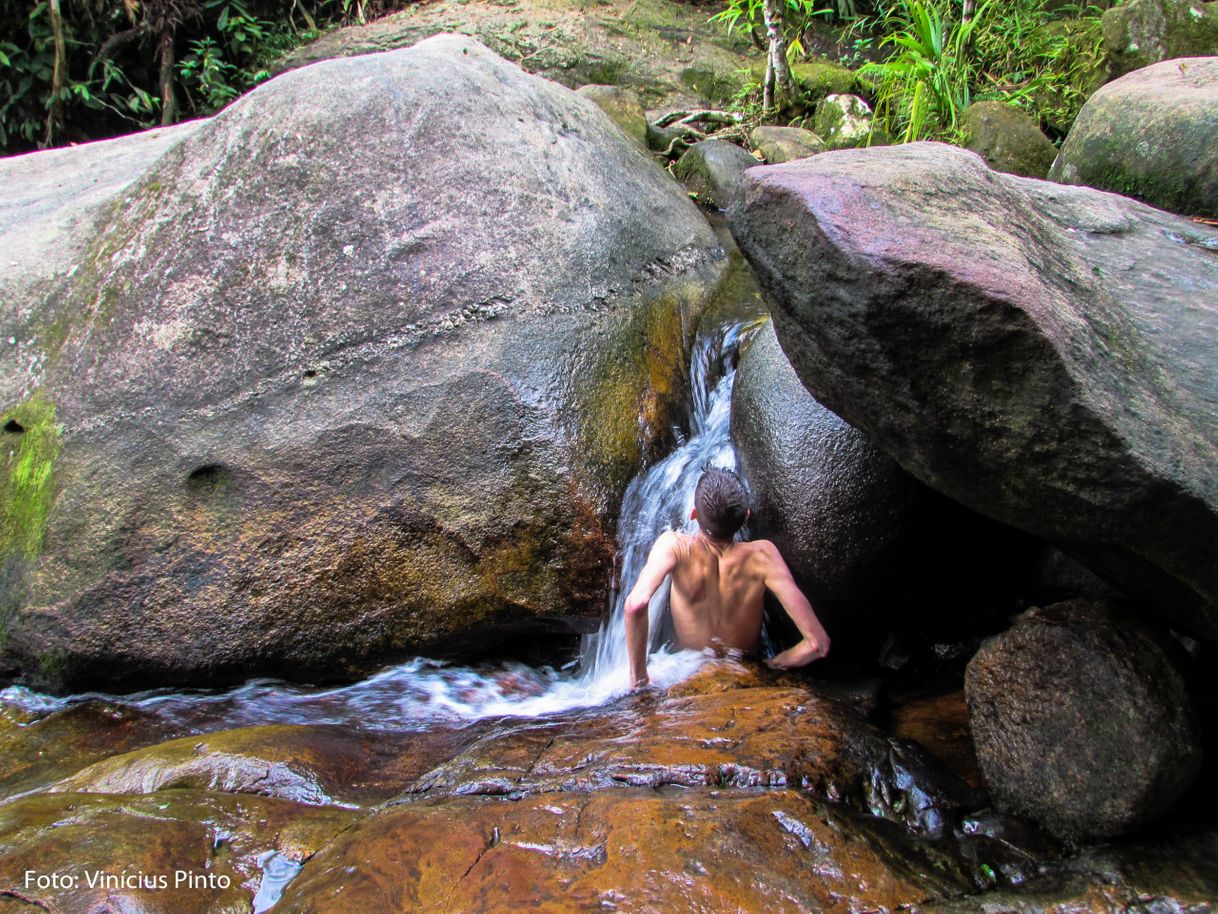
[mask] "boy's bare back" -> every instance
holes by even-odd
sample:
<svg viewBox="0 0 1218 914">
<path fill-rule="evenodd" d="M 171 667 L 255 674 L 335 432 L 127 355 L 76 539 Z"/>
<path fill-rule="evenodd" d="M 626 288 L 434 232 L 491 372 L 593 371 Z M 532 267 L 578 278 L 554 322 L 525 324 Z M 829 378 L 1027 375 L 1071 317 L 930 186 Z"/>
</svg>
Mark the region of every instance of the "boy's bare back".
<svg viewBox="0 0 1218 914">
<path fill-rule="evenodd" d="M 627 631 L 632 681 L 636 686 L 646 685 L 647 607 L 651 597 L 668 575 L 672 576 L 670 603 L 679 646 L 686 649 L 733 649 L 758 656 L 765 590 L 772 591 L 804 637 L 798 644 L 766 661 L 771 667 L 786 668 L 801 666 L 827 655 L 830 640 L 775 546 L 770 541 L 736 542 L 715 540 L 700 530 L 695 536 L 671 532 L 660 535 L 626 602 Z"/>
</svg>

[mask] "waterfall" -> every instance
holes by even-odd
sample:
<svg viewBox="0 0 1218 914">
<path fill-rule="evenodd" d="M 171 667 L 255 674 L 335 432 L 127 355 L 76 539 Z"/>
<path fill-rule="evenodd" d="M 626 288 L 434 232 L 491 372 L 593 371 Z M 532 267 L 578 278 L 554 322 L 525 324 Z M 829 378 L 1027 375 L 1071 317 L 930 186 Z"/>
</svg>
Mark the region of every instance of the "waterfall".
<svg viewBox="0 0 1218 914">
<path fill-rule="evenodd" d="M 624 682 L 628 677 L 628 659 L 624 626 L 624 602 L 644 565 L 653 542 L 659 534 L 670 529 L 694 532 L 695 524 L 689 520 L 696 484 L 704 468 L 713 466 L 736 470 L 736 455 L 730 439 L 731 394 L 735 373 L 735 354 L 750 325 L 733 322 L 713 334 L 700 334 L 696 340 L 690 367 L 692 406 L 690 436 L 671 454 L 634 479 L 625 494 L 619 520 L 619 547 L 621 574 L 615 593 L 612 613 L 598 632 L 585 638 L 581 660 L 589 688 L 602 681 Z M 656 642 L 667 597 L 667 582 L 652 598 L 648 610 L 652 645 Z M 657 658 L 664 667 L 665 654 Z"/>
<path fill-rule="evenodd" d="M 670 455 L 633 479 L 625 494 L 619 520 L 620 578 L 614 593 L 612 613 L 599 632 L 584 639 L 578 673 L 564 673 L 512 663 L 474 669 L 418 658 L 381 671 L 362 681 L 327 690 L 267 679 L 253 680 L 236 689 L 220 692 L 162 689 L 119 697 L 90 694 L 55 699 L 15 685 L 0 691 L 0 701 L 43 714 L 93 697 L 138 708 L 204 731 L 272 723 L 355 724 L 371 729 L 420 730 L 438 724 L 459 724 L 494 716 L 538 716 L 602 704 L 629 691 L 629 668 L 624 629 L 624 602 L 657 536 L 668 529 L 693 530 L 689 517 L 696 481 L 707 465 L 736 469 L 736 456 L 730 440 L 730 410 L 736 351 L 756 324 L 736 322 L 696 336 L 691 361 L 691 410 L 689 436 Z M 650 656 L 649 673 L 653 684 L 662 688 L 687 677 L 707 659 L 701 653 L 687 651 L 672 653 L 662 648 Z M 649 609 L 653 645 L 660 634 L 667 587 L 655 595 Z"/>
</svg>

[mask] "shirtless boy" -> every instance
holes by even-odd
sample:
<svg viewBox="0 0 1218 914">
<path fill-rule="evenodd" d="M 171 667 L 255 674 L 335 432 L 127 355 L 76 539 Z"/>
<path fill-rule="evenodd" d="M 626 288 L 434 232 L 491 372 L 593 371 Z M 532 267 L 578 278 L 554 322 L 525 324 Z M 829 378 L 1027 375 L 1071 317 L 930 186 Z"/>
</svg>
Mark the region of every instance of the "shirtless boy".
<svg viewBox="0 0 1218 914">
<path fill-rule="evenodd" d="M 771 590 L 804 637 L 800 642 L 766 661 L 769 666 L 783 669 L 803 666 L 827 655 L 831 641 L 775 546 L 770 541 L 734 542 L 732 538 L 749 517 L 746 491 L 737 474 L 718 468 L 705 471 L 697 483 L 691 519 L 698 521 L 698 532 L 692 536 L 670 531 L 659 536 L 625 604 L 626 630 L 633 688 L 647 686 L 648 603 L 667 575 L 671 574 L 670 608 L 679 646 L 684 649 L 736 650 L 755 656 L 759 654 L 764 591 Z"/>
</svg>

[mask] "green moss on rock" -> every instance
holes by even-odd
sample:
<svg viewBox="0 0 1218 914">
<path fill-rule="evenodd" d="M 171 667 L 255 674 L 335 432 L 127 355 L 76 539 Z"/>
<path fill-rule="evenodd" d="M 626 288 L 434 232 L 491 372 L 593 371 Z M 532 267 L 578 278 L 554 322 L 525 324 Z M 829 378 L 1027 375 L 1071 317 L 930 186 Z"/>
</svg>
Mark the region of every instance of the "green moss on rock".
<svg viewBox="0 0 1218 914">
<path fill-rule="evenodd" d="M 56 422 L 55 406 L 39 394 L 35 394 L 0 417 L 4 442 L 4 467 L 0 477 L 0 501 L 3 505 L 3 519 L 0 523 L 0 556 L 17 553 L 28 558 L 35 558 L 41 550 L 47 517 L 53 499 L 54 489 L 53 469 L 62 445 L 62 429 Z"/>
</svg>

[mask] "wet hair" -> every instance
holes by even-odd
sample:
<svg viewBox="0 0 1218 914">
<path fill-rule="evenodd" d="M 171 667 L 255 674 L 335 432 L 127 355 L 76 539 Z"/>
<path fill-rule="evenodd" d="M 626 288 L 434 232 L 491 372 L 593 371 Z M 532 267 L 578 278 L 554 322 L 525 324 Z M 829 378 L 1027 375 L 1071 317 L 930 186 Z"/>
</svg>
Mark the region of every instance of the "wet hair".
<svg viewBox="0 0 1218 914">
<path fill-rule="evenodd" d="M 698 522 L 703 531 L 716 540 L 731 540 L 745 522 L 749 508 L 748 494 L 743 482 L 735 472 L 721 468 L 707 468 L 699 479 L 695 489 L 694 499 Z"/>
</svg>

